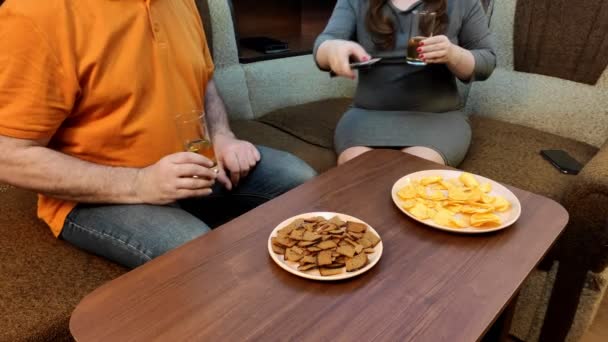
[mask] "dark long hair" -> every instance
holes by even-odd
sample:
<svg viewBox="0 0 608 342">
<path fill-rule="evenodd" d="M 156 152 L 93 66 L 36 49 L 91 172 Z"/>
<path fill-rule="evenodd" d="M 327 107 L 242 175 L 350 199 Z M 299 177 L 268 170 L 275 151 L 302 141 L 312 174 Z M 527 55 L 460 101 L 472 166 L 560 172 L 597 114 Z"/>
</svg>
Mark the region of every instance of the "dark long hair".
<svg viewBox="0 0 608 342">
<path fill-rule="evenodd" d="M 391 18 L 384 13 L 384 6 L 391 0 L 369 0 L 369 8 L 366 17 L 366 25 L 368 29 L 372 34 L 373 40 L 377 47 L 381 49 L 390 49 L 394 48 L 395 42 L 395 24 Z M 437 13 L 435 27 L 433 31 L 436 35 L 444 33 L 448 24 L 447 5 L 447 0 L 422 0 L 425 4 L 425 10 Z"/>
</svg>

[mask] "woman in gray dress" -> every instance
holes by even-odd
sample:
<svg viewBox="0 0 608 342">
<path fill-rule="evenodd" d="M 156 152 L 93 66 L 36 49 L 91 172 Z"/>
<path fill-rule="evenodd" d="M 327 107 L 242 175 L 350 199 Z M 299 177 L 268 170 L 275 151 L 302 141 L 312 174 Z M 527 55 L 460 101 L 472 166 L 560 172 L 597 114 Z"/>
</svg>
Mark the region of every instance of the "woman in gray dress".
<svg viewBox="0 0 608 342">
<path fill-rule="evenodd" d="M 369 68 L 359 70 L 359 80 L 353 105 L 344 115 L 336 128 L 335 145 L 339 158 L 337 163 L 342 163 L 374 148 L 399 148 L 403 151 L 439 163 L 456 166 L 464 159 L 470 143 L 471 131 L 467 116 L 462 112 L 456 77 L 466 82 L 484 80 L 489 77 L 495 67 L 496 58 L 492 45 L 486 14 L 479 0 L 338 0 L 330 21 L 322 34 L 317 38 L 314 51 L 315 59 L 321 69 L 333 71 L 337 75 L 355 79 L 355 74 L 348 64 L 354 60 L 366 61 L 373 57 L 383 57 L 382 61 Z M 437 18 L 433 36 L 422 41 L 418 49 L 419 57 L 426 61 L 426 66 L 407 65 L 405 58 L 412 17 L 415 10 L 435 11 Z"/>
</svg>

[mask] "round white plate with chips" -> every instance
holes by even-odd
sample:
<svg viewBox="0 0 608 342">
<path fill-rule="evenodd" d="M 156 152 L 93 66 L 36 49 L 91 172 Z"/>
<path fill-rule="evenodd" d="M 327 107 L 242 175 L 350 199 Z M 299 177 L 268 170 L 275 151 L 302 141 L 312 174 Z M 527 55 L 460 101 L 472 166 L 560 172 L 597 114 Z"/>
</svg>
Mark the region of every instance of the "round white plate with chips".
<svg viewBox="0 0 608 342">
<path fill-rule="evenodd" d="M 283 269 L 293 274 L 304 278 L 323 281 L 332 281 L 345 279 L 355 277 L 366 272 L 376 265 L 382 255 L 383 249 L 383 243 L 381 240 L 374 248 L 374 252 L 368 255 L 368 261 L 367 265 L 360 269 L 353 272 L 346 272 L 345 267 L 342 267 L 342 273 L 337 275 L 323 276 L 319 273 L 318 269 L 314 269 L 306 271 L 301 271 L 297 269 L 298 263 L 285 260 L 283 255 L 278 254 L 273 251 L 271 239 L 277 236 L 277 231 L 286 226 L 295 220 L 301 218 L 310 218 L 320 216 L 328 220 L 337 215 L 342 221 L 351 221 L 365 224 L 370 231 L 380 237 L 377 231 L 372 228 L 369 224 L 357 218 L 345 214 L 330 212 L 311 212 L 294 216 L 287 219 L 276 226 L 271 233 L 268 239 L 268 251 L 273 261 Z"/>
<path fill-rule="evenodd" d="M 501 184 L 490 179 L 474 174 L 473 175 L 480 184 L 489 183 L 493 189 L 487 195 L 494 196 L 501 196 L 511 203 L 511 208 L 504 212 L 493 212 L 501 218 L 501 224 L 497 226 L 485 227 L 475 227 L 471 226 L 464 228 L 457 228 L 440 225 L 430 219 L 420 220 L 402 207 L 404 200 L 397 195 L 397 192 L 415 180 L 420 180 L 427 177 L 440 176 L 445 180 L 459 178 L 463 171 L 449 170 L 425 170 L 406 175 L 400 179 L 392 186 L 391 194 L 394 204 L 404 213 L 413 219 L 424 224 L 437 229 L 458 233 L 471 234 L 487 233 L 504 229 L 510 226 L 520 217 L 521 211 L 521 205 L 517 197 L 508 189 Z M 445 194 L 448 191 L 442 190 Z"/>
</svg>

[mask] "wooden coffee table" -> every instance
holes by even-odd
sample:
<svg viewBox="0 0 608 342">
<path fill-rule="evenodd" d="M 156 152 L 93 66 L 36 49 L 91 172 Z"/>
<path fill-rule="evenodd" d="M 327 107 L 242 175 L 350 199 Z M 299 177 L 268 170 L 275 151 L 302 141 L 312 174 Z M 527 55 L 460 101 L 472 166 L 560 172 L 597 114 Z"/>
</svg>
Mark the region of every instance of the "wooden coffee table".
<svg viewBox="0 0 608 342">
<path fill-rule="evenodd" d="M 522 216 L 514 225 L 500 232 L 476 236 L 447 233 L 417 223 L 399 211 L 392 202 L 390 192 L 393 183 L 402 176 L 419 170 L 439 168 L 438 165 L 396 151 L 377 150 L 331 170 L 280 197 L 169 253 L 104 285 L 83 299 L 74 312 L 70 322 L 71 333 L 79 341 L 148 341 L 155 340 L 178 341 L 306 340 L 365 341 L 374 340 L 397 341 L 475 341 L 481 339 L 514 297 L 523 282 L 562 232 L 568 220 L 568 213 L 557 202 L 522 190 L 511 188 L 522 204 Z M 272 229 L 280 222 L 294 215 L 315 211 L 335 211 L 358 217 L 373 226 L 383 238 L 384 250 L 380 263 L 359 277 L 337 282 L 323 282 L 307 280 L 288 273 L 275 264 L 268 255 L 267 240 Z"/>
</svg>

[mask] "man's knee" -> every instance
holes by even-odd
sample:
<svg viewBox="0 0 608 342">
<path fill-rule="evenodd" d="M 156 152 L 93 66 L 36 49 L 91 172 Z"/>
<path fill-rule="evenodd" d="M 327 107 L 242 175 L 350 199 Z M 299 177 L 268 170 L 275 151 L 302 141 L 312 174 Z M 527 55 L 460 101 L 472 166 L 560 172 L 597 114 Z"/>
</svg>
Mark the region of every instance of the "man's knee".
<svg viewBox="0 0 608 342">
<path fill-rule="evenodd" d="M 208 226 L 204 223 L 185 211 L 177 207 L 144 205 L 108 205 L 106 206 L 80 206 L 73 210 L 68 217 L 61 236 L 66 240 L 79 247 L 95 254 L 100 255 L 131 268 L 136 267 L 209 231 Z"/>
</svg>

